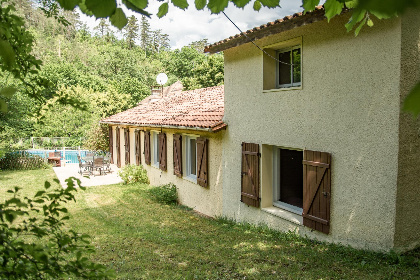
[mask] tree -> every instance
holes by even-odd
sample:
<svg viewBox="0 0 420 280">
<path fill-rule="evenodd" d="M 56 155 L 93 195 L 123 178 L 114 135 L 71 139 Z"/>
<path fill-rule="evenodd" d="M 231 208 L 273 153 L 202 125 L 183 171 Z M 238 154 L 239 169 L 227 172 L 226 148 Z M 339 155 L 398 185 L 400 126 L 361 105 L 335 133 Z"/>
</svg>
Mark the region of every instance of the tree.
<svg viewBox="0 0 420 280">
<path fill-rule="evenodd" d="M 104 18 L 101 18 L 99 23 L 95 28 L 94 26 L 94 30 L 97 30 L 99 36 L 103 38 L 110 32 L 109 24 L 107 22 Z"/>
<path fill-rule="evenodd" d="M 139 26 L 137 22 L 137 18 L 133 15 L 128 19 L 128 23 L 125 27 L 125 35 L 127 44 L 129 49 L 131 49 L 134 47 L 135 43 L 135 41 L 138 37 Z"/>
<path fill-rule="evenodd" d="M 141 20 L 141 32 L 140 36 L 141 48 L 146 51 L 150 48 L 151 41 L 150 36 L 150 24 L 146 16 L 142 15 Z"/>
</svg>

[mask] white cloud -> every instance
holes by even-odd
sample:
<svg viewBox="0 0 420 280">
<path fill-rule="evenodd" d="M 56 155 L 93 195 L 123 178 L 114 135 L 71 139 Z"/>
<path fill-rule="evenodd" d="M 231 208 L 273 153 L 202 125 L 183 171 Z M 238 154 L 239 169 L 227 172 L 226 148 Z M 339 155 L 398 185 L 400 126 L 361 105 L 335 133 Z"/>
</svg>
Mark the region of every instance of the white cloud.
<svg viewBox="0 0 420 280">
<path fill-rule="evenodd" d="M 196 11 L 193 0 L 188 0 L 190 5 L 188 9 L 184 11 L 174 6 L 170 5 L 168 14 L 161 19 L 157 18 L 156 13 L 161 2 L 149 0 L 149 6 L 146 10 L 154 15 L 149 20 L 151 30 L 161 29 L 163 33 L 168 34 L 172 48 L 180 48 L 194 41 L 207 38 L 210 44 L 240 33 L 230 21 L 222 14 L 214 15 L 208 10 Z M 245 31 L 252 28 L 297 12 L 301 11 L 301 1 L 291 0 L 283 0 L 281 3 L 281 8 L 269 9 L 264 7 L 258 12 L 254 11 L 252 5 L 252 1 L 243 9 L 239 9 L 230 2 L 228 8 L 224 11 L 238 27 L 243 31 Z M 82 15 L 81 19 L 86 22 L 92 28 L 100 22 Z M 125 12 L 129 17 L 133 14 L 130 10 Z M 140 22 L 141 15 L 135 14 Z"/>
</svg>

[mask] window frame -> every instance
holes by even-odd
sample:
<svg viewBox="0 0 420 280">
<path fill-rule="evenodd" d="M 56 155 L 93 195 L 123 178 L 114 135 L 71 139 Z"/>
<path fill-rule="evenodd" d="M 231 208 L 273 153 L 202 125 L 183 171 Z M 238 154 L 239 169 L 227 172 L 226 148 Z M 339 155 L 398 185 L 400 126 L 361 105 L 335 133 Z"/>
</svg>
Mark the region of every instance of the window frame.
<svg viewBox="0 0 420 280">
<path fill-rule="evenodd" d="M 151 147 L 151 165 L 157 168 L 159 168 L 159 154 L 158 156 L 159 150 L 159 132 L 157 131 L 150 131 L 151 133 L 152 142 Z"/>
<path fill-rule="evenodd" d="M 280 150 L 283 149 L 298 151 L 302 152 L 303 156 L 303 150 L 295 148 L 288 148 L 276 146 L 273 146 L 272 150 L 273 156 L 273 183 L 272 187 L 273 193 L 273 200 L 272 202 L 274 207 L 280 208 L 293 213 L 297 214 L 301 216 L 303 211 L 303 208 L 280 201 L 280 191 L 281 187 L 280 182 Z M 303 164 L 302 167 L 303 170 Z M 303 184 L 302 187 L 303 189 Z"/>
<path fill-rule="evenodd" d="M 293 83 L 293 79 L 294 73 L 293 65 L 290 65 L 290 77 L 291 83 L 287 84 L 280 84 L 279 77 L 280 72 L 279 67 L 279 63 L 281 62 L 276 61 L 276 87 L 277 89 L 288 88 L 297 88 L 302 86 L 302 44 L 298 44 L 289 47 L 276 50 L 276 59 L 279 60 L 279 55 L 286 52 L 290 51 L 290 55 L 292 56 L 293 50 L 300 49 L 300 53 L 301 57 L 300 62 L 300 82 Z M 292 57 L 291 57 L 290 61 L 292 61 Z"/>
<path fill-rule="evenodd" d="M 191 155 L 190 157 L 191 151 L 191 145 L 190 140 L 194 140 L 196 141 L 199 136 L 193 135 L 184 135 L 185 142 L 185 150 L 184 148 L 185 154 L 185 167 L 184 178 L 186 178 L 192 180 L 196 182 L 197 180 L 197 142 L 195 142 L 195 158 L 196 156 L 195 165 L 195 175 L 191 173 L 192 168 L 191 167 Z"/>
</svg>

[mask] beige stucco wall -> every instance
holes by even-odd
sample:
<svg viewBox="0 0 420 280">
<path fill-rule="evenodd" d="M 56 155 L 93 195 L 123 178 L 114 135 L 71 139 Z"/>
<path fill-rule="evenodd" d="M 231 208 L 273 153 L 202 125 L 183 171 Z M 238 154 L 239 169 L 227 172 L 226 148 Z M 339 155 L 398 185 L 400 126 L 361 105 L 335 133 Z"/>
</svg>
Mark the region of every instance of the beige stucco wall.
<svg viewBox="0 0 420 280">
<path fill-rule="evenodd" d="M 393 247 L 395 227 L 395 202 L 398 170 L 399 130 L 401 35 L 400 18 L 376 22 L 373 28 L 365 27 L 358 37 L 346 32 L 344 25 L 348 20 L 348 15 L 332 19 L 329 24 L 325 21 L 308 25 L 256 41 L 262 47 L 302 36 L 302 89 L 263 92 L 263 54 L 251 43 L 225 50 L 225 122 L 230 126 L 223 140 L 223 182 L 223 215 L 242 221 L 266 224 L 281 230 L 296 230 L 300 233 L 316 239 L 347 244 L 352 246 L 376 250 L 388 250 Z M 313 231 L 300 225 L 298 220 L 286 219 L 246 205 L 240 202 L 241 142 L 247 142 L 279 146 L 328 152 L 332 154 L 331 226 L 329 235 Z M 270 192 L 272 188 L 268 179 L 262 181 L 262 192 Z M 268 163 L 263 153 L 261 161 Z"/>
<path fill-rule="evenodd" d="M 420 144 L 420 125 L 419 118 L 413 118 L 413 116 L 405 112 L 401 112 L 399 125 L 400 139 L 398 165 L 399 165 L 397 199 L 395 242 L 395 250 L 402 251 L 420 246 Z M 400 78 L 401 104 L 406 96 L 414 85 L 420 80 L 420 60 L 419 53 L 420 35 L 420 29 L 419 10 L 409 12 L 402 17 L 402 23 L 401 28 L 402 32 L 401 43 L 401 74 Z"/>
<path fill-rule="evenodd" d="M 152 157 L 152 165 L 146 165 L 144 155 L 144 134 L 141 130 L 141 163 L 147 171 L 151 185 L 160 185 L 170 183 L 174 183 L 178 189 L 179 202 L 199 212 L 212 217 L 220 216 L 222 212 L 222 139 L 225 132 L 223 131 L 215 133 L 202 131 L 193 130 L 163 129 L 162 131 L 166 133 L 167 141 L 167 171 L 163 171 L 153 165 L 153 150 L 151 151 Z M 173 158 L 173 134 L 175 133 L 208 138 L 208 167 L 209 185 L 206 189 L 194 182 L 186 178 L 180 178 L 174 175 Z M 160 132 L 162 129 L 152 128 L 130 127 L 130 162 L 135 165 L 135 140 L 134 131 L 137 129 L 145 129 L 153 131 Z M 124 134 L 121 128 L 121 160 L 122 166 L 124 166 Z M 183 148 L 183 169 L 185 173 L 185 153 Z M 114 161 L 116 164 L 116 152 L 114 154 Z M 151 138 L 151 149 L 153 147 Z M 114 150 L 116 151 L 115 145 Z"/>
</svg>

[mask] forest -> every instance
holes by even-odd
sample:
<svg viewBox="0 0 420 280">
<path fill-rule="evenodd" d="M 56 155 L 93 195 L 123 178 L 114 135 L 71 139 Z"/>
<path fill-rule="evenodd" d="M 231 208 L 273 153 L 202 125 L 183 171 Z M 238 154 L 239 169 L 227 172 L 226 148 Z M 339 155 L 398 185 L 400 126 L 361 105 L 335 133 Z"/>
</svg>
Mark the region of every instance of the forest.
<svg viewBox="0 0 420 280">
<path fill-rule="evenodd" d="M 59 10 L 60 18 L 47 16 L 38 1 L 20 0 L 15 2 L 13 13 L 25 19 L 25 26 L 33 40 L 32 54 L 37 60 L 42 61 L 39 72 L 35 73 L 37 82 L 30 73 L 25 77 L 26 81 L 17 79 L 7 71 L 0 71 L 0 89 L 12 86 L 18 90 L 11 96 L 0 96 L 1 101 L 6 104 L 7 110 L 0 111 L 0 140 L 3 149 L 21 149 L 30 148 L 30 137 L 68 137 L 64 146 L 83 146 L 89 149 L 102 150 L 107 149 L 106 127 L 99 126 L 99 120 L 132 107 L 150 94 L 150 87 L 157 84 L 155 80 L 158 73 L 164 72 L 169 76 L 166 86 L 180 80 L 186 90 L 219 85 L 223 83 L 223 54 L 209 55 L 203 53 L 204 46 L 209 43 L 206 38 L 179 49 L 171 50 L 168 34 L 163 34 L 161 30 L 151 30 L 148 17 L 142 16 L 138 19 L 134 16 L 128 17 L 128 24 L 120 31 L 114 31 L 108 19 L 101 19 L 92 31 L 81 21 L 77 12 Z M 27 92 L 36 91 L 41 98 L 34 98 Z M 77 100 L 77 102 L 66 102 L 66 100 Z"/>
</svg>

